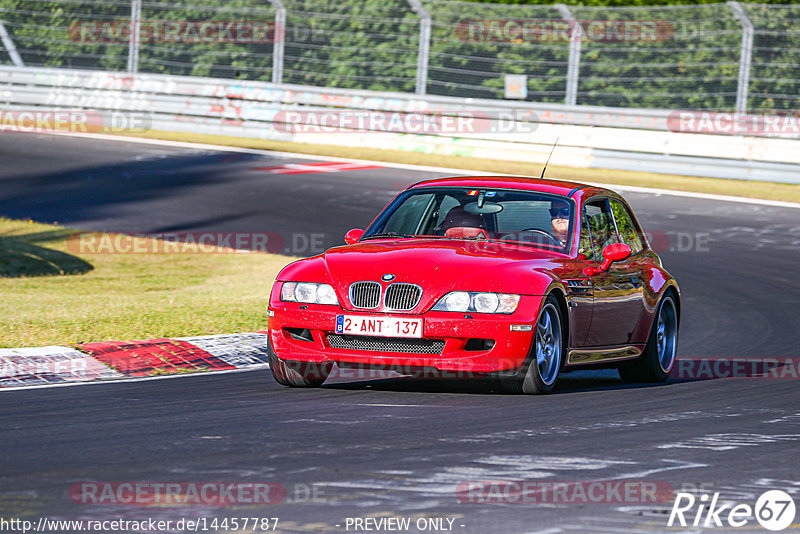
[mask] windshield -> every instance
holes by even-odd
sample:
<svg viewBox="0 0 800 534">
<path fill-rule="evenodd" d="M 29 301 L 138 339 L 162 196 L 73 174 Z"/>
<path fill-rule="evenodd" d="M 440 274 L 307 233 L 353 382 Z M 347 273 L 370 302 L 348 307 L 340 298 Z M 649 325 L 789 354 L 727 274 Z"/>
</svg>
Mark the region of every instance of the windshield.
<svg viewBox="0 0 800 534">
<path fill-rule="evenodd" d="M 494 189 L 478 189 L 443 187 L 414 189 L 399 195 L 365 232 L 362 240 L 384 237 L 433 237 L 437 238 L 487 240 L 534 246 L 566 253 L 569 249 L 573 222 L 574 202 L 567 197 L 527 191 Z"/>
</svg>

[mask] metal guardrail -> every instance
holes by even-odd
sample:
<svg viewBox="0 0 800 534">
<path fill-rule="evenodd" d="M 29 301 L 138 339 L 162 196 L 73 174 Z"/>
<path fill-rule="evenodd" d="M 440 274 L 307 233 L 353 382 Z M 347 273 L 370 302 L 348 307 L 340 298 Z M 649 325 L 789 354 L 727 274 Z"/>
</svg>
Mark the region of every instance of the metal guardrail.
<svg viewBox="0 0 800 534">
<path fill-rule="evenodd" d="M 556 165 L 634 170 L 678 174 L 800 183 L 800 140 L 678 133 L 668 131 L 668 110 L 641 110 L 538 104 L 337 89 L 208 78 L 53 69 L 0 67 L 0 105 L 7 109 L 82 109 L 103 112 L 137 112 L 149 114 L 152 129 L 195 132 L 321 144 L 383 148 L 516 161 L 543 162 L 555 137 L 561 140 L 552 161 Z M 345 111 L 349 110 L 409 113 L 440 116 L 469 111 L 486 113 L 519 112 L 518 128 L 512 132 L 462 132 L 438 135 L 390 131 L 327 133 L 295 132 L 280 123 L 287 111 Z"/>
<path fill-rule="evenodd" d="M 84 70 L 36 68 L 19 69 L 0 65 L 0 81 L 33 87 L 59 88 L 63 93 L 69 89 L 94 89 L 126 91 L 135 94 L 141 94 L 194 97 L 201 96 L 239 100 L 250 103 L 273 103 L 285 105 L 314 106 L 332 108 L 411 112 L 457 112 L 467 110 L 490 112 L 529 112 L 537 121 L 546 123 L 643 129 L 668 131 L 669 110 L 615 108 L 596 106 L 573 106 L 471 98 L 467 99 L 426 95 L 333 88 L 189 76 L 177 76 Z"/>
</svg>

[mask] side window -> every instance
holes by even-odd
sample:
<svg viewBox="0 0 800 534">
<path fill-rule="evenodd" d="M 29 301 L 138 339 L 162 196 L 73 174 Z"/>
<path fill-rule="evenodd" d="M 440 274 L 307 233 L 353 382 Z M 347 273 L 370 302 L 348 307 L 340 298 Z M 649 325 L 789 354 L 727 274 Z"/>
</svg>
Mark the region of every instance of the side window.
<svg viewBox="0 0 800 534">
<path fill-rule="evenodd" d="M 602 251 L 607 245 L 620 242 L 617 235 L 612 214 L 607 200 L 603 199 L 597 199 L 586 203 L 584 207 L 584 217 L 589 233 L 593 247 L 593 253 L 590 257 L 587 253 L 588 260 L 589 259 L 598 261 L 602 259 Z"/>
<path fill-rule="evenodd" d="M 633 255 L 643 250 L 643 242 L 631 215 L 626 206 L 621 202 L 615 199 L 610 199 L 611 206 L 619 233 L 622 242 L 630 246 Z"/>
<path fill-rule="evenodd" d="M 395 232 L 407 234 L 416 234 L 419 223 L 419 214 L 423 212 L 425 206 L 430 203 L 433 198 L 433 193 L 426 195 L 417 195 L 407 200 L 393 213 L 391 217 L 386 223 L 383 230 L 385 232 Z"/>
</svg>

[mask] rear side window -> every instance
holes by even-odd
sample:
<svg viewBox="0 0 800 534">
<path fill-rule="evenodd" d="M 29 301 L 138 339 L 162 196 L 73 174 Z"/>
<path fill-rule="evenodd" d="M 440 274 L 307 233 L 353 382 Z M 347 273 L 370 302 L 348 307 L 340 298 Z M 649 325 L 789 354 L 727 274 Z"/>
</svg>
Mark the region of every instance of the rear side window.
<svg viewBox="0 0 800 534">
<path fill-rule="evenodd" d="M 621 241 L 630 246 L 633 255 L 643 250 L 643 241 L 631 214 L 627 207 L 621 201 L 611 198 L 610 202 L 612 210 Z"/>
</svg>

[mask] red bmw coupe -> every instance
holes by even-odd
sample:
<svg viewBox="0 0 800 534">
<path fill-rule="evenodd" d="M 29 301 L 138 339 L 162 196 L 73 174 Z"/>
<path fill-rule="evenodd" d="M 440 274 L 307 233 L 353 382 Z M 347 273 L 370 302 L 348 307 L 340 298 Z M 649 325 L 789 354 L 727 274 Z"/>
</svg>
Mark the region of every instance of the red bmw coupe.
<svg viewBox="0 0 800 534">
<path fill-rule="evenodd" d="M 578 183 L 535 178 L 470 176 L 427 180 L 404 189 L 379 213 L 366 230 L 350 230 L 345 237 L 346 244 L 288 265 L 278 275 L 269 300 L 269 358 L 272 375 L 283 386 L 320 387 L 336 363 L 340 367 L 392 370 L 424 377 L 492 378 L 510 393 L 547 393 L 553 390 L 560 373 L 578 369 L 616 367 L 624 381 L 666 381 L 676 357 L 680 310 L 680 290 L 674 278 L 663 268 L 626 201 L 614 191 Z"/>
</svg>

